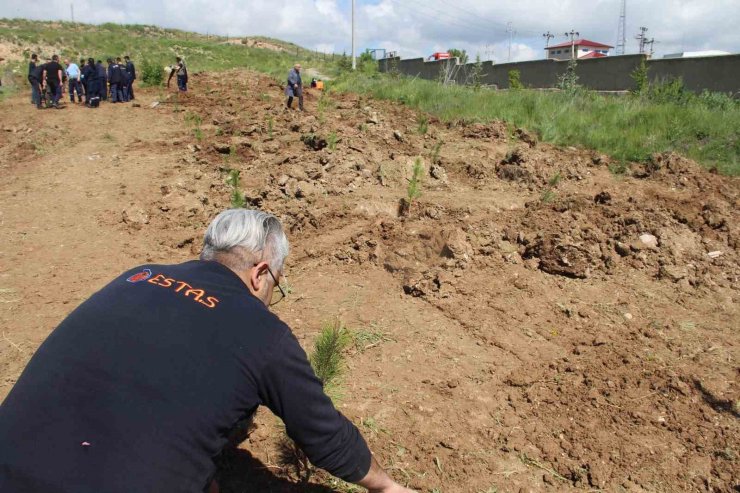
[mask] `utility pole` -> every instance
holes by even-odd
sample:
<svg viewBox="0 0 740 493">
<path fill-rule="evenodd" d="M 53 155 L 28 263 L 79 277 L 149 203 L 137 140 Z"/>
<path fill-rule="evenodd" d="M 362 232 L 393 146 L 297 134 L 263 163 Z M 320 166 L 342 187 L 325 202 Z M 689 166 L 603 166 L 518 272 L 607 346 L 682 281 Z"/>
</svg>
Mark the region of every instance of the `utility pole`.
<svg viewBox="0 0 740 493">
<path fill-rule="evenodd" d="M 580 33 L 573 30 L 572 30 L 568 33 L 567 31 L 564 35 L 567 37 L 570 37 L 571 43 L 571 60 L 575 59 L 575 39 L 580 36 Z"/>
<path fill-rule="evenodd" d="M 513 36 L 515 33 L 511 22 L 507 22 L 507 28 L 506 32 L 507 32 L 509 36 L 508 45 L 508 62 L 511 62 L 511 51 Z"/>
<path fill-rule="evenodd" d="M 546 39 L 546 48 L 550 47 L 549 46 L 549 40 L 555 37 L 555 36 L 548 31 L 547 33 L 543 34 L 543 38 L 544 36 Z"/>
<path fill-rule="evenodd" d="M 639 42 L 639 54 L 644 54 L 645 52 L 645 46 L 647 42 L 646 32 L 648 31 L 648 27 L 640 27 L 640 34 L 637 35 L 636 38 Z"/>
<path fill-rule="evenodd" d="M 74 15 L 74 7 L 73 3 L 70 4 L 71 18 L 71 22 L 73 23 L 75 22 Z"/>
<path fill-rule="evenodd" d="M 352 32 L 351 37 L 352 35 L 352 70 L 356 70 L 355 39 L 355 0 L 352 0 L 352 27 L 351 25 Z"/>
<path fill-rule="evenodd" d="M 645 40 L 644 43 L 645 46 L 650 45 L 649 57 L 652 58 L 654 54 L 654 43 L 656 43 L 655 39 L 653 38 L 649 39 L 651 40 Z"/>
<path fill-rule="evenodd" d="M 626 46 L 626 0 L 622 0 L 622 2 L 619 21 L 617 38 L 616 55 L 624 55 Z"/>
</svg>

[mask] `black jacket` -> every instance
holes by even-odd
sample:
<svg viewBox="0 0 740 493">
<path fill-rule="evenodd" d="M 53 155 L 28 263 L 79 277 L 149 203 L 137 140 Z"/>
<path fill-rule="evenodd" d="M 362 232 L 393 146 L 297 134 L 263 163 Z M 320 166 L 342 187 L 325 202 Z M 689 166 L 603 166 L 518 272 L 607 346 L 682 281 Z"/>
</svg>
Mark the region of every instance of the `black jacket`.
<svg viewBox="0 0 740 493">
<path fill-rule="evenodd" d="M 259 405 L 267 406 L 284 421 L 289 436 L 300 445 L 312 463 L 350 482 L 364 478 L 370 466 L 370 453 L 358 429 L 333 407 L 292 331 L 251 294 L 239 277 L 223 265 L 213 262 L 192 261 L 177 265 L 145 265 L 122 274 L 72 312 L 39 347 L 0 409 L 0 492 L 89 493 L 153 492 L 201 493 L 215 470 L 213 460 L 226 444 L 229 431 L 238 421 L 252 414 Z"/>
<path fill-rule="evenodd" d="M 136 80 L 136 71 L 134 63 L 132 61 L 128 61 L 126 64 L 126 70 L 130 76 L 130 80 Z"/>
</svg>

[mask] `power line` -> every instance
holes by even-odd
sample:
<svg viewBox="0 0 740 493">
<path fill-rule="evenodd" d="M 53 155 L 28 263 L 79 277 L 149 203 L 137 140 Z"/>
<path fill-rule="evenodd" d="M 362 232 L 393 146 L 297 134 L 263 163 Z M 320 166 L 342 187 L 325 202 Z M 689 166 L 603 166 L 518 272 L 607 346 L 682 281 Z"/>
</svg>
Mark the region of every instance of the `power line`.
<svg viewBox="0 0 740 493">
<path fill-rule="evenodd" d="M 483 21 L 485 25 L 489 26 L 492 25 L 497 25 L 505 29 L 507 24 L 500 22 L 495 21 L 484 17 L 479 13 L 468 10 L 463 8 L 458 5 L 450 3 L 446 0 L 438 0 L 441 2 L 456 10 L 453 12 L 464 12 L 471 16 L 478 22 Z M 539 33 L 536 31 L 528 30 L 520 30 L 521 33 L 533 34 L 534 35 Z M 445 13 L 449 16 L 450 14 L 449 12 Z"/>
<path fill-rule="evenodd" d="M 408 12 L 413 12 L 414 14 L 432 21 L 440 22 L 441 18 L 435 15 L 426 13 L 424 10 L 420 10 L 408 4 L 417 0 L 406 0 L 402 2 L 399 0 L 390 0 L 391 2 L 400 7 L 406 8 Z M 491 29 L 476 26 L 468 23 L 462 24 L 449 18 L 444 20 L 444 25 L 454 25 L 466 31 L 476 30 L 481 35 L 490 38 L 491 36 Z M 446 13 L 429 7 L 429 5 L 417 2 L 418 5 L 427 9 L 436 11 L 442 14 L 446 15 Z"/>
<path fill-rule="evenodd" d="M 495 31 L 491 29 L 490 24 L 504 25 L 494 22 L 479 24 L 480 20 L 479 17 L 476 22 L 455 15 L 446 10 L 441 10 L 427 1 L 413 0 L 407 0 L 403 2 L 399 0 L 389 0 L 400 7 L 404 7 L 410 10 L 413 9 L 413 13 L 422 17 L 438 22 L 442 22 L 447 25 L 452 24 L 466 31 L 474 30 L 483 35 L 487 38 L 491 38 Z M 415 8 L 407 3 L 412 2 L 417 4 L 420 8 Z M 427 13 L 426 10 L 436 12 L 439 16 Z M 503 32 L 499 31 L 502 34 L 509 33 L 503 29 Z"/>
</svg>

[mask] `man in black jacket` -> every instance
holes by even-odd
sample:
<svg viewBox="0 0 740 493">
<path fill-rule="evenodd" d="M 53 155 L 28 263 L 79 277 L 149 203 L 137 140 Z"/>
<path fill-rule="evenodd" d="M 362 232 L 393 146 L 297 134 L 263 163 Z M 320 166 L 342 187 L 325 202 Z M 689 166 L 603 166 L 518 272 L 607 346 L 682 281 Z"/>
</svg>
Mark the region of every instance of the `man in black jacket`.
<svg viewBox="0 0 740 493">
<path fill-rule="evenodd" d="M 38 57 L 36 54 L 32 54 L 28 69 L 28 75 L 27 77 L 32 89 L 32 104 L 36 105 L 38 109 L 41 109 L 41 96 L 40 79 L 43 73 L 43 68 L 39 73 L 38 68 Z"/>
<path fill-rule="evenodd" d="M 267 406 L 284 421 L 289 436 L 301 447 L 313 464 L 375 493 L 412 493 L 392 480 L 375 461 L 358 429 L 333 407 L 292 331 L 269 309 L 280 280 L 289 244 L 279 221 L 272 215 L 256 210 L 230 209 L 217 216 L 207 229 L 201 259 L 176 265 L 144 265 L 125 272 L 77 308 L 56 328 L 36 352 L 0 409 L 0 491 L 59 493 L 199 493 L 219 490 L 212 480 L 216 469 L 213 460 L 227 444 L 231 429 L 254 414 L 259 405 Z"/>
<path fill-rule="evenodd" d="M 54 108 L 59 108 L 58 103 L 62 96 L 62 85 L 64 78 L 63 74 L 64 70 L 60 64 L 58 55 L 53 55 L 51 61 L 45 64 L 42 77 L 42 84 L 46 84 L 51 99 L 51 103 Z"/>
<path fill-rule="evenodd" d="M 122 87 L 123 79 L 121 67 L 117 62 L 110 58 L 107 60 L 108 64 L 107 73 L 110 86 L 110 99 L 111 103 L 123 102 L 123 98 Z"/>
<path fill-rule="evenodd" d="M 85 104 L 89 105 L 92 98 L 95 97 L 99 97 L 97 85 L 97 75 L 94 60 L 90 57 L 85 64 L 83 59 L 81 62 L 83 84 L 85 88 Z"/>
<path fill-rule="evenodd" d="M 129 59 L 131 58 L 127 55 L 124 57 L 125 61 L 125 69 L 129 76 L 128 95 L 130 100 L 135 100 L 134 94 L 133 85 L 136 78 L 136 71 L 134 63 Z"/>
<path fill-rule="evenodd" d="M 97 82 L 98 95 L 102 101 L 106 101 L 108 92 L 108 79 L 106 70 L 101 60 L 97 60 L 96 65 Z"/>
</svg>

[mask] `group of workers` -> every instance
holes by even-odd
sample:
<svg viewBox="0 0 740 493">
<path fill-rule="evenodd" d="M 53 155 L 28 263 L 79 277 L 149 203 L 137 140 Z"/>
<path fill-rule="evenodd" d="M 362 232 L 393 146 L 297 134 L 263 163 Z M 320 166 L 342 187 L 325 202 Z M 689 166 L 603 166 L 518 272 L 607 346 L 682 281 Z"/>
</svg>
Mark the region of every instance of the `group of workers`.
<svg viewBox="0 0 740 493">
<path fill-rule="evenodd" d="M 66 87 L 71 103 L 75 103 L 75 94 L 79 105 L 84 100 L 87 106 L 97 107 L 101 101 L 109 100 L 113 103 L 126 102 L 134 99 L 133 85 L 136 78 L 136 68 L 129 56 L 107 59 L 107 67 L 100 61 L 93 58 L 81 59 L 79 65 L 67 59 L 61 64 L 58 55 L 54 55 L 42 64 L 37 54 L 32 54 L 28 69 L 28 80 L 32 89 L 32 102 L 39 109 L 46 107 L 60 108 L 59 104 Z"/>
</svg>

